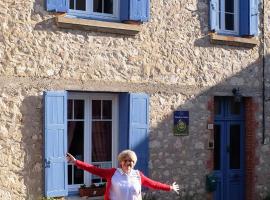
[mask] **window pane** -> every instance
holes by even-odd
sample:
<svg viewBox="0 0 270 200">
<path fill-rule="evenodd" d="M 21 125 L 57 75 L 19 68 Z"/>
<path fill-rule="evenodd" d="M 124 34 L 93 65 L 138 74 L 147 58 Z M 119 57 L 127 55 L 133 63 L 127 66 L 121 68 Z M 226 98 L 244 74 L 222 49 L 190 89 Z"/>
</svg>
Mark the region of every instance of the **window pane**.
<svg viewBox="0 0 270 200">
<path fill-rule="evenodd" d="M 74 0 L 70 0 L 70 9 L 74 9 Z"/>
<path fill-rule="evenodd" d="M 68 100 L 68 119 L 72 119 L 73 103 L 73 100 Z"/>
<path fill-rule="evenodd" d="M 93 163 L 94 166 L 101 168 L 111 168 L 112 166 L 112 162 L 99 162 L 99 164 Z M 107 181 L 106 179 L 102 179 L 102 178 L 93 174 L 92 175 L 92 183 L 96 183 L 107 182 Z"/>
<path fill-rule="evenodd" d="M 113 14 L 113 0 L 104 0 L 104 13 Z"/>
<path fill-rule="evenodd" d="M 230 14 L 226 13 L 225 16 L 225 29 L 228 30 L 234 30 L 234 14 Z"/>
<path fill-rule="evenodd" d="M 101 101 L 99 100 L 93 100 L 92 103 L 92 119 L 101 119 Z"/>
<path fill-rule="evenodd" d="M 230 109 L 230 115 L 240 115 L 241 113 L 241 102 L 237 102 L 233 99 L 235 98 L 231 98 L 229 101 L 230 107 L 229 105 Z"/>
<path fill-rule="evenodd" d="M 79 169 L 75 166 L 74 167 L 74 184 L 82 184 L 84 181 L 83 170 Z"/>
<path fill-rule="evenodd" d="M 234 0 L 225 0 L 225 12 L 234 13 Z"/>
<path fill-rule="evenodd" d="M 102 108 L 103 112 L 103 119 L 112 119 L 112 101 L 110 100 L 104 100 L 103 103 L 103 110 Z"/>
<path fill-rule="evenodd" d="M 240 167 L 240 125 L 231 125 L 230 128 L 230 169 L 239 169 Z"/>
<path fill-rule="evenodd" d="M 84 122 L 80 121 L 81 122 L 75 121 L 69 121 L 68 124 L 68 152 L 72 154 L 75 158 L 80 160 L 84 160 Z M 83 177 L 83 171 L 76 168 L 76 166 L 72 165 L 68 165 L 68 183 L 69 185 L 76 184 L 81 184 L 84 182 Z"/>
<path fill-rule="evenodd" d="M 84 122 L 73 121 L 69 121 L 68 124 L 68 152 L 70 153 L 78 159 L 81 160 L 85 159 L 84 158 Z"/>
<path fill-rule="evenodd" d="M 71 185 L 72 183 L 72 171 L 73 165 L 68 165 L 68 185 Z"/>
<path fill-rule="evenodd" d="M 82 11 L 86 10 L 86 0 L 76 0 L 76 10 L 84 10 Z"/>
<path fill-rule="evenodd" d="M 111 161 L 112 147 L 112 122 L 102 121 L 96 121 L 92 122 L 92 161 L 94 162 Z"/>
<path fill-rule="evenodd" d="M 84 119 L 84 100 L 74 100 L 74 119 Z"/>
<path fill-rule="evenodd" d="M 220 125 L 215 125 L 214 128 L 214 169 L 216 170 L 220 170 L 220 150 L 221 146 L 220 145 L 221 129 Z"/>
<path fill-rule="evenodd" d="M 96 12 L 102 13 L 102 0 L 93 0 L 93 11 Z"/>
</svg>

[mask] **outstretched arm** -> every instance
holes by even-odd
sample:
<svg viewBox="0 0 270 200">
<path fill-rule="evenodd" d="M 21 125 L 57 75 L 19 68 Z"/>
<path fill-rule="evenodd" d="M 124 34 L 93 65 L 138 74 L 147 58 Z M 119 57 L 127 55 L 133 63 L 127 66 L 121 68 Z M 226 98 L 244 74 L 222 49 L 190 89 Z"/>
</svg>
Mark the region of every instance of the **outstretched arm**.
<svg viewBox="0 0 270 200">
<path fill-rule="evenodd" d="M 71 154 L 67 153 L 67 158 L 68 162 L 72 163 L 78 167 L 89 172 L 93 174 L 101 177 L 107 179 L 111 177 L 114 173 L 116 169 L 114 168 L 106 169 L 97 167 L 93 165 L 83 162 L 79 160 L 76 160 Z"/>
<path fill-rule="evenodd" d="M 153 189 L 159 190 L 170 191 L 174 191 L 178 194 L 179 189 L 179 185 L 174 182 L 173 185 L 169 185 L 155 181 L 147 177 L 141 172 L 140 173 L 142 184 L 142 185 Z"/>
</svg>

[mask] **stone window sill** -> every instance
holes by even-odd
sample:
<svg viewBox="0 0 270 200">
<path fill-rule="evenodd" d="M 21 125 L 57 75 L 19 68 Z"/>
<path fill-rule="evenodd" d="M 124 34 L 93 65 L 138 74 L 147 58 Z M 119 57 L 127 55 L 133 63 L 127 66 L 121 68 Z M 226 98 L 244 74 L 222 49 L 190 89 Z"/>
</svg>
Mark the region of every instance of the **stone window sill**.
<svg viewBox="0 0 270 200">
<path fill-rule="evenodd" d="M 210 33 L 210 42 L 214 44 L 219 44 L 231 46 L 246 47 L 253 47 L 257 45 L 259 43 L 257 39 L 253 37 L 251 38 L 238 37 L 230 36 L 219 35 L 215 33 Z"/>
<path fill-rule="evenodd" d="M 69 17 L 65 15 L 58 15 L 60 16 L 56 16 L 56 20 L 57 26 L 61 28 L 74 29 L 86 30 L 102 32 L 129 35 L 135 35 L 141 31 L 141 29 L 140 25 L 136 24 L 129 24 L 113 22 L 109 22 L 93 20 L 88 19 L 74 18 Z"/>
</svg>

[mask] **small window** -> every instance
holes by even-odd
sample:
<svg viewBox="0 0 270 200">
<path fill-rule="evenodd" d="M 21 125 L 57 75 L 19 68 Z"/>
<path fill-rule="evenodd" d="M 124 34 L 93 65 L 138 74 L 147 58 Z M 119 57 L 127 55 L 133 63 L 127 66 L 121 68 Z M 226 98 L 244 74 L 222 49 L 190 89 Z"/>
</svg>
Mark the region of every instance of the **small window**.
<svg viewBox="0 0 270 200">
<path fill-rule="evenodd" d="M 85 19 L 92 20 L 111 22 L 115 23 L 131 21 L 138 23 L 148 22 L 150 17 L 150 0 L 46 0 L 46 10 L 50 12 L 66 13 L 68 15 L 62 16 L 58 16 L 58 24 L 61 28 L 61 23 L 66 25 L 71 24 L 83 25 L 88 26 L 93 26 L 93 24 L 84 23 Z M 71 19 L 75 18 L 78 19 L 82 18 L 84 20 L 77 20 L 61 22 L 60 18 Z M 102 26 L 104 31 L 104 26 L 108 26 L 104 22 L 103 25 L 99 25 L 95 24 L 94 26 Z M 133 28 L 127 26 L 123 28 L 128 28 L 133 30 Z M 120 30 L 124 30 L 121 28 L 117 27 Z M 118 29 L 115 25 L 114 29 Z"/>
<path fill-rule="evenodd" d="M 238 11 L 238 7 L 239 1 L 237 0 L 219 0 L 218 3 L 218 12 L 219 30 L 216 32 L 223 33 L 234 34 L 238 34 L 239 32 L 238 23 L 239 25 L 238 19 L 239 21 Z"/>
<path fill-rule="evenodd" d="M 113 14 L 113 0 L 93 0 L 93 12 L 100 13 Z"/>
<path fill-rule="evenodd" d="M 69 14 L 81 17 L 86 17 L 102 19 L 119 20 L 119 0 L 69 0 L 69 8 L 68 12 Z"/>
<path fill-rule="evenodd" d="M 244 37 L 249 36 L 253 36 L 258 35 L 259 7 L 257 0 L 210 0 L 209 14 L 210 20 L 209 22 L 211 31 L 215 32 L 221 35 L 242 36 Z"/>
</svg>

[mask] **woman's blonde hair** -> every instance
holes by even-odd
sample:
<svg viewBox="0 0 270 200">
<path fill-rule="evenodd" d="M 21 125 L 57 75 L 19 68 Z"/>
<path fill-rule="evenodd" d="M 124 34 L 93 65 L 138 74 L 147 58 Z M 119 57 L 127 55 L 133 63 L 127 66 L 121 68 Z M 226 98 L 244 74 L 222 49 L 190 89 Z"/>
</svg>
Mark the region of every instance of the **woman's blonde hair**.
<svg viewBox="0 0 270 200">
<path fill-rule="evenodd" d="M 124 150 L 120 153 L 119 153 L 118 157 L 118 161 L 121 162 L 125 160 L 126 158 L 130 158 L 133 162 L 134 160 L 134 165 L 135 165 L 137 161 L 137 157 L 135 152 L 131 150 Z"/>
</svg>

